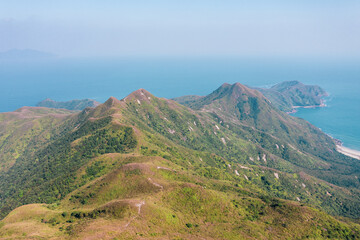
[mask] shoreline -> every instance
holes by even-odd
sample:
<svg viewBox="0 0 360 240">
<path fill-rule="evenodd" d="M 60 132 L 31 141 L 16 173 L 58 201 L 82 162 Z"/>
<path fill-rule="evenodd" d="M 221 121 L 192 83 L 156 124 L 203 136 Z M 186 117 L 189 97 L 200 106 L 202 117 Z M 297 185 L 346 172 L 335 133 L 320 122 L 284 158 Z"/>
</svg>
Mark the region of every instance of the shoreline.
<svg viewBox="0 0 360 240">
<path fill-rule="evenodd" d="M 320 108 L 326 107 L 326 105 L 324 104 L 320 104 L 322 105 L 318 105 L 304 106 L 292 106 L 292 111 L 288 112 L 285 113 L 289 114 L 293 114 L 298 112 L 297 108 L 298 109 L 303 108 L 303 109 L 307 109 Z"/>
<path fill-rule="evenodd" d="M 360 160 L 360 152 L 359 150 L 355 150 L 347 147 L 344 147 L 342 142 L 339 140 L 334 138 L 330 135 L 326 133 L 324 133 L 334 140 L 336 147 L 336 151 L 340 153 L 355 159 Z M 301 106 L 292 106 L 292 111 L 288 112 L 285 113 L 289 114 L 293 114 L 297 113 L 297 110 L 301 108 L 307 109 L 314 108 L 320 108 L 327 107 L 327 106 L 324 100 L 322 98 L 320 105 Z"/>
<path fill-rule="evenodd" d="M 360 151 L 351 149 L 343 146 L 337 143 L 336 145 L 336 149 L 338 152 L 350 157 L 360 160 Z"/>
<path fill-rule="evenodd" d="M 297 109 L 301 108 L 305 109 L 318 108 L 328 107 L 327 106 L 324 100 L 321 100 L 321 103 L 319 105 L 315 105 L 299 106 L 292 106 L 292 111 L 288 112 L 285 113 L 289 114 L 292 114 L 297 113 Z"/>
</svg>

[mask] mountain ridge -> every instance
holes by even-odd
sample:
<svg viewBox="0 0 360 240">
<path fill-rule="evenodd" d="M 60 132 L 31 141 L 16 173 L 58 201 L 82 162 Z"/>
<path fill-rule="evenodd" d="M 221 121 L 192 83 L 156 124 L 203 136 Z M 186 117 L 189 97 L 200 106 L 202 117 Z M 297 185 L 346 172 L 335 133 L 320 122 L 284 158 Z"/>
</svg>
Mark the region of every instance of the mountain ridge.
<svg viewBox="0 0 360 240">
<path fill-rule="evenodd" d="M 298 81 L 286 81 L 275 85 L 269 88 L 251 88 L 259 91 L 276 107 L 282 111 L 289 113 L 300 107 L 323 107 L 324 103 L 322 99 L 328 95 L 325 90 L 315 85 L 305 85 Z M 175 98 L 173 99 L 183 105 L 189 106 L 193 106 L 194 102 L 198 101 L 206 96 L 189 95 Z M 220 87 L 226 87 L 232 84 L 225 83 Z"/>
<path fill-rule="evenodd" d="M 94 234 L 103 238 L 135 238 L 141 233 L 144 238 L 222 238 L 235 239 L 239 237 L 274 238 L 341 238 L 346 237 L 355 239 L 360 233 L 360 227 L 352 222 L 344 223 L 324 213 L 356 218 L 360 215 L 358 192 L 359 183 L 354 177 L 359 174 L 359 163 L 334 151 L 335 146 L 332 140 L 305 121 L 291 117 L 272 106 L 261 93 L 240 84 L 225 84 L 191 109 L 171 100 L 159 98 L 142 89 L 133 92 L 121 100 L 112 97 L 95 108 L 87 108 L 80 112 L 67 114 L 66 121 L 43 128 L 52 130 L 50 138 L 29 154 L 25 148 L 9 172 L 0 173 L 0 212 L 16 209 L 1 222 L 0 234 L 35 234 L 34 231 L 15 229 L 25 220 L 21 216 L 32 207 L 39 212 L 28 215 L 35 229 L 47 229 L 50 237 L 69 238 L 81 238 Z M 0 149 L 9 144 L 1 136 L 12 135 L 6 124 L 0 132 Z M 273 118 L 272 123 L 283 123 L 273 127 L 276 131 L 264 125 L 270 122 L 267 113 Z M 42 205 L 17 206 L 35 202 L 48 203 L 47 208 Z M 50 118 L 46 115 L 36 121 L 41 125 Z M 16 129 L 16 119 L 9 123 Z M 257 113 L 257 121 L 251 120 Z M 227 108 L 218 109 L 221 104 Z M 0 121 L 6 115 L 0 114 Z M 298 231 L 301 224 L 303 231 Z M 35 163 L 29 159 L 37 159 Z"/>
</svg>

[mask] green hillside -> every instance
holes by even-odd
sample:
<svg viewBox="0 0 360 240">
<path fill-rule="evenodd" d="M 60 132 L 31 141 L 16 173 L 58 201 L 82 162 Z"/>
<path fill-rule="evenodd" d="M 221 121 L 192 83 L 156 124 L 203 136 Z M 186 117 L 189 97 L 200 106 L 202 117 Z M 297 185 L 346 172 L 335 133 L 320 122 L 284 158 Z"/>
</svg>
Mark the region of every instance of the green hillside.
<svg viewBox="0 0 360 240">
<path fill-rule="evenodd" d="M 51 139 L 56 137 L 63 130 L 62 126 L 66 127 L 66 124 L 64 124 L 73 112 L 65 110 L 61 110 L 38 107 L 35 108 L 31 107 L 24 107 L 12 112 L 0 114 L 0 162 L 0 173 L 9 169 L 16 161 L 20 157 L 24 155 L 30 157 L 41 146 L 48 144 Z"/>
<path fill-rule="evenodd" d="M 360 239 L 360 227 L 356 222 L 360 215 L 360 196 L 359 187 L 360 165 L 359 161 L 337 153 L 332 139 L 305 121 L 287 115 L 276 108 L 259 92 L 239 84 L 225 84 L 206 97 L 194 99 L 190 109 L 171 100 L 158 98 L 143 89 L 134 92 L 122 100 L 113 98 L 93 109 L 86 109 L 79 113 L 57 113 L 54 117 L 53 109 L 36 118 L 40 123 L 43 135 L 50 135 L 42 144 L 23 145 L 15 160 L 0 172 L 0 212 L 3 219 L 0 223 L 0 236 L 5 239 L 21 238 L 86 239 L 267 239 L 325 239 Z M 15 130 L 21 128 L 17 118 L 10 119 L 1 113 L 0 120 L 7 119 L 8 126 Z M 13 145 L 1 137 L 0 149 L 11 149 Z M 7 132 L 7 138 L 18 138 L 20 143 L 28 138 Z M 31 123 L 35 119 L 23 117 L 22 124 Z"/>
<path fill-rule="evenodd" d="M 321 87 L 317 86 L 309 85 L 305 85 L 297 81 L 290 81 L 277 84 L 268 89 L 262 88 L 257 89 L 263 93 L 265 97 L 269 99 L 273 105 L 280 109 L 280 110 L 288 112 L 292 111 L 294 107 L 319 106 L 323 105 L 322 98 L 325 96 L 327 96 L 327 94 Z"/>
</svg>

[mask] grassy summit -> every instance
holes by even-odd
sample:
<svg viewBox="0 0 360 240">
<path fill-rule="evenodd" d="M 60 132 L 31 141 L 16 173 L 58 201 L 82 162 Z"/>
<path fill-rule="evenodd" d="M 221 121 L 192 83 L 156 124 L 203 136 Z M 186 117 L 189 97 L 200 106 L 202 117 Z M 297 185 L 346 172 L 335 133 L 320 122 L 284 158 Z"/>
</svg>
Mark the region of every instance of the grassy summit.
<svg viewBox="0 0 360 240">
<path fill-rule="evenodd" d="M 88 108 L 79 113 L 66 112 L 55 117 L 51 109 L 36 118 L 44 135 L 49 135 L 41 144 L 23 145 L 15 160 L 0 173 L 0 212 L 4 218 L 0 224 L 0 236 L 7 238 L 21 238 L 39 237 L 65 239 L 93 237 L 107 239 L 157 238 L 227 239 L 252 238 L 256 239 L 313 238 L 360 238 L 360 227 L 352 220 L 360 217 L 359 180 L 360 162 L 337 153 L 333 141 L 319 130 L 305 121 L 287 115 L 276 108 L 259 92 L 239 84 L 225 84 L 206 97 L 193 99 L 191 109 L 174 101 L 155 97 L 145 90 L 141 89 L 120 100 L 112 98 L 93 109 Z M 4 126 L 1 133 L 0 149 L 13 148 L 8 138 L 24 140 L 24 136 L 13 133 L 27 123 L 32 124 L 34 118 L 23 118 L 20 125 L 17 118 L 10 119 L 6 114 L 0 114 Z M 49 119 L 55 119 L 52 125 L 48 124 Z M 333 216 L 343 217 L 341 221 Z M 38 136 L 37 132 L 30 136 Z"/>
</svg>

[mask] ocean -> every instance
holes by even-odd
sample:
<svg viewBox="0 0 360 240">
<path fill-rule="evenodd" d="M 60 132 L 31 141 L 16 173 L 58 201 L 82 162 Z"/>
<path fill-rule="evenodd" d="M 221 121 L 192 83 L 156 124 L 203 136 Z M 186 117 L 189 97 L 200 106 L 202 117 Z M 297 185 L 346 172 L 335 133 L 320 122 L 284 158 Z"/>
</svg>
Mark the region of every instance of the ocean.
<svg viewBox="0 0 360 240">
<path fill-rule="evenodd" d="M 304 118 L 330 135 L 342 141 L 345 146 L 360 151 L 360 61 L 329 61 L 282 59 L 259 59 L 221 58 L 123 58 L 73 59 L 59 58 L 45 61 L 0 61 L 0 112 L 13 111 L 23 106 L 34 106 L 38 102 L 46 98 L 50 98 L 59 101 L 88 98 L 103 102 L 111 96 L 121 99 L 133 91 L 142 87 L 158 97 L 171 98 L 186 95 L 204 95 L 210 93 L 224 83 L 233 83 L 238 82 L 254 87 L 269 87 L 279 82 L 295 80 L 308 84 L 316 84 L 325 89 L 330 95 L 326 99 L 327 108 L 301 109 L 293 116 Z"/>
</svg>

